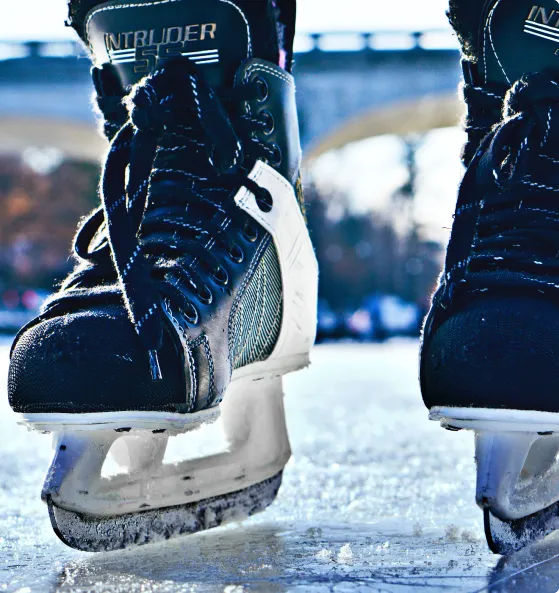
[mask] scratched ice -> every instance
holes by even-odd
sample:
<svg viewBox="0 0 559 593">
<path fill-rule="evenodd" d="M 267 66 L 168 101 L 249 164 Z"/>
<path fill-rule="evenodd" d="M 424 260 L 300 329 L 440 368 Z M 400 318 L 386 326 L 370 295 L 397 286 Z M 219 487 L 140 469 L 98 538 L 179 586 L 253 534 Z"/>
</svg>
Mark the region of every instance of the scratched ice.
<svg viewBox="0 0 559 593">
<path fill-rule="evenodd" d="M 559 537 L 503 560 L 487 552 L 482 532 L 481 514 L 474 503 L 474 469 L 472 436 L 466 433 L 448 433 L 427 421 L 417 388 L 416 344 L 412 341 L 393 341 L 383 345 L 325 345 L 315 349 L 312 368 L 288 379 L 286 399 L 288 422 L 294 455 L 286 470 L 283 487 L 276 503 L 266 513 L 245 522 L 172 542 L 130 551 L 99 555 L 79 553 L 66 548 L 53 535 L 39 493 L 50 454 L 49 437 L 28 433 L 15 425 L 2 389 L 0 412 L 0 592 L 219 592 L 228 593 L 269 592 L 341 592 L 475 591 L 556 593 L 559 588 Z M 0 386 L 5 384 L 8 350 L 7 340 L 0 345 L 2 375 Z"/>
</svg>

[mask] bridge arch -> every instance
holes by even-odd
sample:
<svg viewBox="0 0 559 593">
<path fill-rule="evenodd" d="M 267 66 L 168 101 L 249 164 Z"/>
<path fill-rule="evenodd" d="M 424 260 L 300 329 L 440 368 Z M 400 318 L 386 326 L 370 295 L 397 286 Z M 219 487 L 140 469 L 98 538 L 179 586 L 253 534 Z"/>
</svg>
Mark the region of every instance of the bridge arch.
<svg viewBox="0 0 559 593">
<path fill-rule="evenodd" d="M 302 35 L 307 41 L 307 51 L 296 52 L 294 73 L 296 79 L 301 138 L 304 151 L 311 157 L 353 141 L 385 133 L 406 134 L 454 124 L 459 118 L 460 110 L 455 95 L 460 73 L 457 49 L 432 44 L 433 32 L 411 33 L 366 33 Z M 0 44 L 0 56 L 9 55 L 9 59 L 0 59 L 0 150 L 15 149 L 25 146 L 53 146 L 68 155 L 87 160 L 97 160 L 107 146 L 97 132 L 97 124 L 91 110 L 91 85 L 88 59 L 75 59 L 83 50 L 76 44 L 29 43 L 25 44 Z M 399 45 L 387 47 L 383 44 L 387 37 L 398 39 Z M 340 36 L 353 41 L 342 50 L 340 46 Z"/>
<path fill-rule="evenodd" d="M 46 119 L 41 117 L 25 116 L 4 116 L 0 115 L 0 152 L 6 154 L 19 154 L 30 147 L 38 149 L 54 149 L 66 158 L 93 163 L 99 162 L 108 145 L 100 133 L 97 124 L 93 122 L 85 122 L 68 119 Z"/>
<path fill-rule="evenodd" d="M 307 148 L 304 157 L 307 162 L 312 160 L 329 151 L 338 149 L 351 143 L 381 135 L 392 134 L 403 136 L 414 134 L 423 134 L 433 129 L 451 127 L 458 124 L 462 115 L 463 107 L 455 94 L 428 95 L 415 100 L 402 101 L 380 108 L 375 108 L 348 119 L 335 129 L 321 137 L 316 138 Z"/>
</svg>

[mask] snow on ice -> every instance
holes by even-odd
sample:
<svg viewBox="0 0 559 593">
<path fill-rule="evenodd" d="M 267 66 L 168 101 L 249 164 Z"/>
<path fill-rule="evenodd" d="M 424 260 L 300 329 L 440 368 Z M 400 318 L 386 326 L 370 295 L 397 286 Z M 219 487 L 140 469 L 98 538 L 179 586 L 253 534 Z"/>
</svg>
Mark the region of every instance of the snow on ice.
<svg viewBox="0 0 559 593">
<path fill-rule="evenodd" d="M 286 379 L 286 409 L 293 456 L 286 469 L 278 500 L 264 513 L 245 521 L 167 543 L 149 545 L 138 550 L 95 555 L 71 551 L 55 538 L 39 494 L 50 456 L 50 438 L 16 426 L 3 391 L 0 404 L 0 591 L 147 593 L 186 592 L 207 593 L 292 592 L 303 593 L 380 591 L 393 593 L 451 591 L 532 592 L 555 593 L 559 588 L 559 537 L 555 537 L 506 559 L 490 554 L 484 540 L 481 514 L 474 501 L 473 436 L 466 433 L 448 433 L 428 420 L 417 386 L 417 344 L 413 341 L 397 340 L 379 345 L 336 344 L 317 347 L 311 368 Z M 6 378 L 9 341 L 0 342 L 2 386 Z"/>
</svg>

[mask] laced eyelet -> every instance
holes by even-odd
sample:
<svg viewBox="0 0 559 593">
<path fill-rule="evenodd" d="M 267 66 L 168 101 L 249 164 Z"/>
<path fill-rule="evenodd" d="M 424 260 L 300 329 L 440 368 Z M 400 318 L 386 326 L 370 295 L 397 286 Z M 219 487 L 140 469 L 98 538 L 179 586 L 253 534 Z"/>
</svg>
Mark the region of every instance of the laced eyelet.
<svg viewBox="0 0 559 593">
<path fill-rule="evenodd" d="M 258 238 L 258 230 L 251 225 L 251 224 L 247 222 L 244 226 L 243 229 L 243 234 L 246 240 L 252 243 L 254 243 Z"/>
<path fill-rule="evenodd" d="M 188 313 L 186 309 L 182 310 L 182 313 L 188 323 L 195 325 L 199 322 L 199 315 L 198 311 L 194 305 L 190 302 L 187 303 L 189 311 Z"/>
<path fill-rule="evenodd" d="M 269 94 L 269 88 L 268 84 L 264 78 L 260 77 L 256 77 L 253 79 L 256 84 L 259 91 L 260 97 L 258 98 L 258 102 L 264 102 L 268 98 Z"/>
<path fill-rule="evenodd" d="M 275 129 L 275 121 L 273 116 L 270 111 L 264 110 L 260 112 L 262 120 L 266 127 L 263 130 L 263 134 L 267 136 L 271 135 Z"/>
<path fill-rule="evenodd" d="M 271 211 L 273 207 L 273 198 L 271 194 L 267 189 L 261 188 L 258 193 L 256 202 L 259 208 L 262 212 L 267 213 Z"/>
<path fill-rule="evenodd" d="M 203 286 L 204 290 L 204 293 L 198 290 L 196 291 L 196 295 L 199 300 L 205 305 L 210 305 L 213 301 L 213 295 L 211 291 L 207 286 Z"/>
<path fill-rule="evenodd" d="M 274 166 L 278 166 L 281 164 L 282 160 L 282 154 L 281 150 L 277 144 L 274 143 L 270 145 L 271 151 L 269 160 L 270 164 Z"/>
<path fill-rule="evenodd" d="M 243 262 L 244 258 L 244 253 L 241 248 L 237 245 L 236 244 L 232 244 L 228 252 L 228 255 L 231 260 L 235 263 L 239 264 Z"/>
<path fill-rule="evenodd" d="M 212 277 L 216 283 L 222 286 L 226 286 L 229 282 L 229 278 L 226 269 L 221 266 L 219 266 L 212 271 Z"/>
</svg>

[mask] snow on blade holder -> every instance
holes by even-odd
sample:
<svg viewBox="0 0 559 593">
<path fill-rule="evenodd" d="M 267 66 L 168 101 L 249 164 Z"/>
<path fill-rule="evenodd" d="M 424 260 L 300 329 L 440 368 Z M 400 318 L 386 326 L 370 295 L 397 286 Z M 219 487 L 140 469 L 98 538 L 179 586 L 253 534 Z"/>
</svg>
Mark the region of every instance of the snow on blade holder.
<svg viewBox="0 0 559 593">
<path fill-rule="evenodd" d="M 264 510 L 274 501 L 281 484 L 282 471 L 274 477 L 236 492 L 193 503 L 168 508 L 149 510 L 135 514 L 111 517 L 94 517 L 62 509 L 54 505 L 49 495 L 46 500 L 53 529 L 56 535 L 68 546 L 85 552 L 107 552 L 166 540 L 219 526 L 225 523 L 242 519 Z"/>
<path fill-rule="evenodd" d="M 242 376 L 232 382 L 220 407 L 226 446 L 221 452 L 170 463 L 164 463 L 169 436 L 167 432 L 154 434 L 151 430 L 72 430 L 66 425 L 58 432 L 54 426 L 54 456 L 43 487 L 42 498 L 48 506 L 52 525 L 59 538 L 71 547 L 86 551 L 110 551 L 170 538 L 214 527 L 226 522 L 240 520 L 266 508 L 274 499 L 280 486 L 282 471 L 291 454 L 284 416 L 282 378 L 274 374 Z M 104 463 L 109 455 L 127 470 L 107 477 L 103 473 Z M 189 422 L 184 428 L 191 430 L 197 424 Z"/>
<path fill-rule="evenodd" d="M 484 509 L 484 528 L 488 546 L 493 553 L 503 555 L 509 555 L 532 543 L 539 541 L 559 528 L 559 502 L 528 517 L 510 521 L 503 521 L 494 516 L 488 509 Z"/>
</svg>

